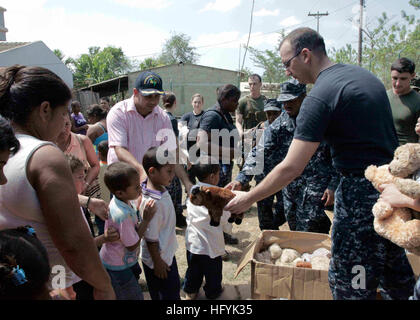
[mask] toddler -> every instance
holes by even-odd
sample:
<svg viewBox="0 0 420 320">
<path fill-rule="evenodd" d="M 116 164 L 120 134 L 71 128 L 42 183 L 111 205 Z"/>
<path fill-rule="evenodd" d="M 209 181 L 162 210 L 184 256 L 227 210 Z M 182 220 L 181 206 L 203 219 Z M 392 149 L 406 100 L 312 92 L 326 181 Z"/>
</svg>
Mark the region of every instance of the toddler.
<svg viewBox="0 0 420 320">
<path fill-rule="evenodd" d="M 228 226 L 229 212 L 224 211 L 220 221 L 220 225 L 216 227 L 210 225 L 210 216 L 206 207 L 193 205 L 187 198 L 187 226 L 185 235 L 187 260 L 188 266 L 185 276 L 185 280 L 183 285 L 183 289 L 186 294 L 186 300 L 191 300 L 196 299 L 204 277 L 206 282 L 203 288 L 207 299 L 215 299 L 219 297 L 223 291 L 222 282 L 222 257 L 225 253 L 224 230 Z M 198 180 L 198 186 L 217 186 L 219 181 L 220 167 L 219 163 L 211 164 L 210 158 L 201 158 L 200 163 L 193 165 L 192 169 L 194 174 Z"/>
</svg>

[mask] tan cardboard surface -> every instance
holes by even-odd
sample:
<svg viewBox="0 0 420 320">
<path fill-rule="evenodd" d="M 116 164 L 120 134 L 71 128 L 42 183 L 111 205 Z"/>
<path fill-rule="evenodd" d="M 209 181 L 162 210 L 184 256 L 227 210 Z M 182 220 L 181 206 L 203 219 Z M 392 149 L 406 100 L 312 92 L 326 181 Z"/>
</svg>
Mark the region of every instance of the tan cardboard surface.
<svg viewBox="0 0 420 320">
<path fill-rule="evenodd" d="M 277 243 L 283 248 L 293 248 L 301 253 L 310 252 L 322 247 L 331 250 L 331 241 L 328 235 L 315 233 L 265 230 L 260 235 L 245 251 L 242 258 L 239 263 L 235 276 L 240 272 L 247 263 L 251 261 L 252 265 L 251 285 L 253 299 L 259 299 L 282 298 L 297 300 L 303 300 L 314 299 L 319 300 L 332 299 L 331 293 L 328 283 L 328 271 L 302 268 L 296 268 L 279 266 L 259 262 L 254 259 L 256 253 L 267 249 L 267 247 L 273 243 Z"/>
<path fill-rule="evenodd" d="M 414 273 L 418 278 L 420 275 L 420 256 L 411 253 L 407 253 L 407 257 L 412 267 Z"/>
</svg>

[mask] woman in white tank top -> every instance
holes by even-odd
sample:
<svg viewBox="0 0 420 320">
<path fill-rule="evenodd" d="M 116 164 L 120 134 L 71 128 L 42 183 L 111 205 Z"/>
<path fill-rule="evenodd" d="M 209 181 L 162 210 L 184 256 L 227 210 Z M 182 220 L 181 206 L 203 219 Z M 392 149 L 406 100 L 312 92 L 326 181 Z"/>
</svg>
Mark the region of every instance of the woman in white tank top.
<svg viewBox="0 0 420 320">
<path fill-rule="evenodd" d="M 0 230 L 30 224 L 35 230 L 38 237 L 47 249 L 52 271 L 50 287 L 68 287 L 71 283 L 66 283 L 63 277 L 63 268 L 68 267 L 84 280 L 93 286 L 95 299 L 114 299 L 115 295 L 108 275 L 102 265 L 92 238 L 80 212 L 80 207 L 70 170 L 62 152 L 50 141 L 55 141 L 58 135 L 62 131 L 68 111 L 68 107 L 71 97 L 71 91 L 61 79 L 49 70 L 38 67 L 13 66 L 2 70 L 0 74 L 0 115 L 11 120 L 20 144 L 20 150 L 11 157 L 4 167 L 4 173 L 8 180 L 7 184 L 0 186 Z"/>
</svg>

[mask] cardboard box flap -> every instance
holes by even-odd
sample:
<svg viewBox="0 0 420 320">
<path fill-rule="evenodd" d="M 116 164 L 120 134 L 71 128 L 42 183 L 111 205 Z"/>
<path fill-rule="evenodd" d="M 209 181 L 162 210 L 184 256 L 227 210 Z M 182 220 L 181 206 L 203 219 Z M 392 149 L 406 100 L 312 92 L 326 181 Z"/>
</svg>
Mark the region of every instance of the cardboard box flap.
<svg viewBox="0 0 420 320">
<path fill-rule="evenodd" d="M 243 252 L 242 256 L 240 260 L 237 265 L 238 265 L 237 269 L 235 273 L 234 278 L 234 280 L 237 276 L 248 263 L 253 260 L 254 254 L 256 250 L 256 248 L 255 248 L 257 244 L 261 239 L 263 235 L 261 233 Z"/>
</svg>

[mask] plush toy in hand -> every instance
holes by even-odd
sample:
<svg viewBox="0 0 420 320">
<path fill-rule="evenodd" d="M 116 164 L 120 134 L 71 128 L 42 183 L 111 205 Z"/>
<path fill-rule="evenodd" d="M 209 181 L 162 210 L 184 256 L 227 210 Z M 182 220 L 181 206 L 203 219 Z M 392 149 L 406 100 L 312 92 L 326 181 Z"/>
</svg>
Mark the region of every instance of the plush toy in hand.
<svg viewBox="0 0 420 320">
<path fill-rule="evenodd" d="M 409 143 L 399 147 L 395 152 L 393 161 L 388 165 L 384 165 L 379 167 L 372 165 L 365 170 L 365 176 L 373 185 L 380 192 L 379 185 L 393 183 L 401 193 L 413 199 L 420 199 L 420 183 L 406 177 L 420 169 L 420 144 Z M 379 199 L 373 207 L 372 211 L 374 215 L 374 229 L 380 235 L 398 245 L 416 254 L 420 254 L 420 220 L 412 218 L 417 215 L 414 211 L 408 208 L 393 208 L 387 203 Z"/>
<path fill-rule="evenodd" d="M 232 191 L 224 188 L 214 186 L 210 187 L 204 186 L 196 186 L 191 189 L 190 200 L 192 204 L 200 206 L 204 206 L 208 209 L 210 217 L 210 226 L 219 226 L 221 217 L 223 213 L 223 209 L 230 200 L 236 196 Z M 239 225 L 242 222 L 243 214 L 238 215 L 231 215 L 228 221 L 230 223 L 234 222 Z"/>
</svg>

